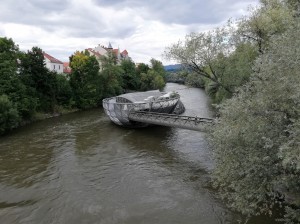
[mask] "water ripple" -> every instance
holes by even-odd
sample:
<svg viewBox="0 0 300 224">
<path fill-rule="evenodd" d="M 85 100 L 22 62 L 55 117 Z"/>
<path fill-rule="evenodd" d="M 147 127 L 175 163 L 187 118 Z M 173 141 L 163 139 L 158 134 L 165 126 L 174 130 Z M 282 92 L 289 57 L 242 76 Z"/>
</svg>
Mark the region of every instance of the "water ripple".
<svg viewBox="0 0 300 224">
<path fill-rule="evenodd" d="M 233 223 L 231 214 L 219 201 L 214 198 L 214 193 L 207 185 L 212 164 L 209 147 L 206 142 L 205 135 L 195 132 L 163 127 L 153 127 L 135 130 L 120 128 L 111 123 L 101 109 L 96 109 L 38 122 L 24 127 L 11 134 L 0 139 L 0 223 L 128 223 L 225 223 Z M 205 106 L 193 105 L 190 112 L 199 111 L 207 115 L 210 111 L 206 104 L 207 99 L 203 92 L 196 89 L 188 89 L 182 92 L 183 99 L 204 101 Z M 179 86 L 169 85 L 171 89 Z"/>
</svg>

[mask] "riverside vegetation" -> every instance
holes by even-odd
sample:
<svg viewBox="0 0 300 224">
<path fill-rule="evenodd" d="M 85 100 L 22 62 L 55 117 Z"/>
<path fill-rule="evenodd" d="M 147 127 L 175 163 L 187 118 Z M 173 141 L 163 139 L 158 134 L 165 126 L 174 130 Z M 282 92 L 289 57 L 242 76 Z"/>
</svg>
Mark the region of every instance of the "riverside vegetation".
<svg viewBox="0 0 300 224">
<path fill-rule="evenodd" d="M 23 124 L 39 118 L 44 117 L 48 114 L 52 115 L 80 109 L 85 109 L 97 107 L 102 105 L 102 99 L 106 97 L 114 96 L 129 90 L 134 91 L 138 90 L 161 89 L 165 86 L 165 76 L 163 67 L 161 62 L 154 59 L 150 60 L 151 68 L 145 64 L 141 64 L 136 68 L 134 63 L 129 60 L 122 61 L 120 65 L 117 64 L 116 59 L 112 54 L 107 57 L 101 57 L 102 70 L 100 70 L 99 64 L 94 56 L 90 56 L 88 52 L 75 52 L 70 58 L 70 65 L 72 69 L 70 76 L 65 76 L 48 70 L 45 66 L 42 48 L 34 47 L 26 52 L 21 52 L 13 40 L 2 36 L 0 39 L 0 135 L 5 133 Z"/>
<path fill-rule="evenodd" d="M 261 214 L 271 214 L 275 210 L 279 208 L 284 211 L 277 220 L 286 223 L 300 223 L 300 93 L 299 89 L 300 85 L 300 2 L 296 0 L 261 0 L 261 6 L 250 10 L 249 15 L 236 22 L 234 27 L 231 21 L 227 26 L 208 32 L 187 34 L 185 41 L 180 41 L 167 48 L 165 53 L 166 57 L 174 59 L 188 69 L 188 73 L 183 71 L 178 75 L 182 77 L 194 76 L 199 78 L 188 80 L 193 84 L 203 86 L 218 106 L 218 121 L 211 133 L 216 165 L 213 174 L 213 185 L 219 189 L 220 195 L 228 204 L 232 208 L 244 214 L 249 217 Z"/>
</svg>

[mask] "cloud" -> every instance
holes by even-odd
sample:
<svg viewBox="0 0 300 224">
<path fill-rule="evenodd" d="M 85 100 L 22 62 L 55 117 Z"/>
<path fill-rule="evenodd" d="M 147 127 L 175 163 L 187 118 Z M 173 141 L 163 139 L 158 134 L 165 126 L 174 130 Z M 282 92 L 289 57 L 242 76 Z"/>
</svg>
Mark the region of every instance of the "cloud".
<svg viewBox="0 0 300 224">
<path fill-rule="evenodd" d="M 248 5 L 259 2 L 255 0 L 246 0 L 242 1 L 230 0 L 212 0 L 208 1 L 202 0 L 191 0 L 187 1 L 179 0 L 175 0 L 171 1 L 167 0 L 153 0 L 149 1 L 129 0 L 119 0 L 115 1 L 105 0 L 93 0 L 98 6 L 113 7 L 121 11 L 125 7 L 129 7 L 135 9 L 137 14 L 141 15 L 148 20 L 158 20 L 164 23 L 169 24 L 176 24 L 187 25 L 191 23 L 213 24 L 217 24 L 231 17 L 239 17 L 242 15 L 239 9 L 241 8 L 246 8 Z"/>
<path fill-rule="evenodd" d="M 257 3 L 258 0 L 213 0 L 209 1 L 199 0 L 191 0 L 187 2 L 183 0 L 175 0 L 171 1 L 163 0 L 142 1 L 134 0 L 63 0 L 25 0 L 21 5 L 19 0 L 0 0 L 1 11 L 0 16 L 0 35 L 10 37 L 23 49 L 29 49 L 33 46 L 38 46 L 60 60 L 68 60 L 69 55 L 77 50 L 81 50 L 101 44 L 106 45 L 111 41 L 115 48 L 119 46 L 121 50 L 127 49 L 131 57 L 137 62 L 148 62 L 152 57 L 162 60 L 161 56 L 165 47 L 183 38 L 188 33 L 208 30 L 223 23 L 230 17 L 237 18 L 244 14 L 247 7 L 250 3 Z"/>
</svg>

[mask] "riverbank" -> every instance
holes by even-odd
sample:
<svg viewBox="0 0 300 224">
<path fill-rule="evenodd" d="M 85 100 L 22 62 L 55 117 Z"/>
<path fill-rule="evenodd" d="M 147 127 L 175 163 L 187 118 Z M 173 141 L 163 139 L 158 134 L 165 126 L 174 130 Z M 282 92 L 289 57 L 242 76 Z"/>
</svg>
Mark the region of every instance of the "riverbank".
<svg viewBox="0 0 300 224">
<path fill-rule="evenodd" d="M 18 126 L 14 128 L 9 131 L 0 134 L 0 139 L 1 137 L 1 136 L 5 136 L 20 128 L 25 126 L 30 125 L 38 121 L 40 121 L 57 117 L 77 112 L 82 110 L 77 108 L 69 109 L 62 108 L 58 110 L 55 111 L 57 112 L 50 113 L 46 113 L 36 112 L 32 117 L 30 120 L 24 120 L 20 122 Z"/>
</svg>

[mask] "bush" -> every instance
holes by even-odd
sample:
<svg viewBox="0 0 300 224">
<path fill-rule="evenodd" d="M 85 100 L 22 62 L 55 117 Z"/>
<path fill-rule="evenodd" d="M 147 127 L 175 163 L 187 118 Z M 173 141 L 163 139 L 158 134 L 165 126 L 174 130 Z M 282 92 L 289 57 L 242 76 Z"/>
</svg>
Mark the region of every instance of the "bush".
<svg viewBox="0 0 300 224">
<path fill-rule="evenodd" d="M 10 130 L 19 126 L 20 118 L 17 110 L 9 99 L 7 95 L 1 95 L 0 98 L 0 135 L 5 133 Z"/>
<path fill-rule="evenodd" d="M 300 25 L 299 21 L 285 33 L 270 43 L 269 51 L 263 55 L 257 60 L 255 68 L 258 72 L 253 74 L 249 83 L 239 90 L 239 94 L 228 100 L 222 106 L 220 112 L 221 116 L 218 124 L 212 134 L 215 146 L 216 168 L 214 172 L 215 184 L 220 190 L 222 197 L 226 199 L 233 208 L 249 216 L 264 213 L 270 214 L 275 204 L 279 204 L 284 200 L 286 211 L 286 221 L 290 223 L 300 223 L 300 217 L 296 215 L 300 206 L 300 156 L 299 152 L 300 144 L 300 93 L 299 89 L 300 83 L 300 65 L 299 61 L 300 55 Z"/>
</svg>

